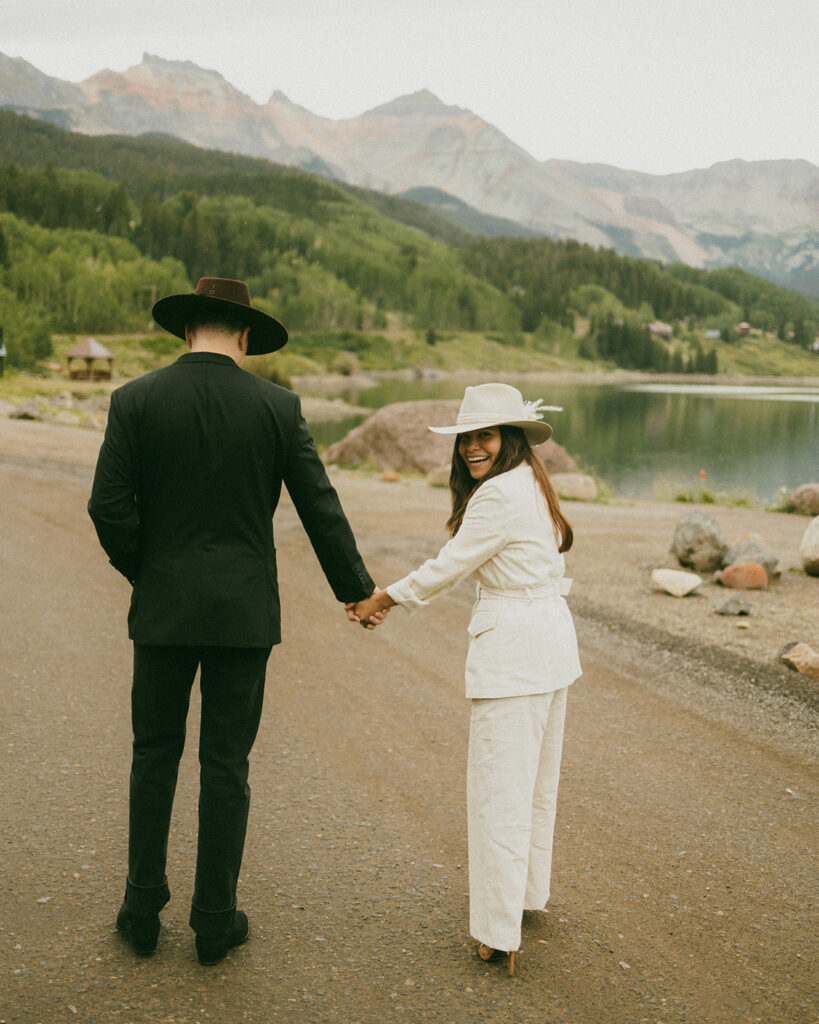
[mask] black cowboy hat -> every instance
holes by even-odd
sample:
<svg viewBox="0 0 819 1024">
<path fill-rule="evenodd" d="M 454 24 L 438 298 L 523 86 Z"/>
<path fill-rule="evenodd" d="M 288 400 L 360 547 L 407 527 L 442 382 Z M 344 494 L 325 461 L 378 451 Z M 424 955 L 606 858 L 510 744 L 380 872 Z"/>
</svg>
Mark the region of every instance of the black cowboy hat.
<svg viewBox="0 0 819 1024">
<path fill-rule="evenodd" d="M 226 278 L 204 277 L 199 280 L 194 293 L 170 295 L 159 300 L 153 305 L 152 316 L 159 325 L 177 337 L 185 339 L 185 325 L 207 313 L 223 314 L 228 310 L 250 329 L 247 353 L 251 355 L 268 353 L 282 348 L 288 340 L 287 330 L 281 323 L 271 316 L 251 306 L 248 285 L 244 282 Z"/>
</svg>

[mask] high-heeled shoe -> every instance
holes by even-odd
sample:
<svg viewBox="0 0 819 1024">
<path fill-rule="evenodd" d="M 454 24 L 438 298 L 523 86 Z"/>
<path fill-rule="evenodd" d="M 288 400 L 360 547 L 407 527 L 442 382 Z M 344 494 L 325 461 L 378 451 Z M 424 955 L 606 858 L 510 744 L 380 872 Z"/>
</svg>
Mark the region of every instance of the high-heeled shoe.
<svg viewBox="0 0 819 1024">
<path fill-rule="evenodd" d="M 507 952 L 494 949 L 485 944 L 481 943 L 478 948 L 478 956 L 483 960 L 487 962 L 499 959 L 503 956 L 508 956 L 509 960 L 509 965 L 508 972 L 510 976 L 514 974 L 514 968 L 516 951 L 511 951 Z"/>
</svg>

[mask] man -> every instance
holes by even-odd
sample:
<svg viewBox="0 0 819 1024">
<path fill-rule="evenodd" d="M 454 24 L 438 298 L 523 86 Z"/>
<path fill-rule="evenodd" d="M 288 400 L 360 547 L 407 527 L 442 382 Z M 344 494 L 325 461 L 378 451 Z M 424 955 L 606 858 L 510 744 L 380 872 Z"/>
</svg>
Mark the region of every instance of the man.
<svg viewBox="0 0 819 1024">
<path fill-rule="evenodd" d="M 315 448 L 295 394 L 241 370 L 245 356 L 278 350 L 288 341 L 284 326 L 252 305 L 246 283 L 226 279 L 201 278 L 194 293 L 164 297 L 152 307 L 155 322 L 186 341 L 190 350 L 169 366 L 131 381 L 112 394 L 108 425 L 99 456 L 88 510 L 111 564 L 133 584 L 128 630 L 134 644 L 132 715 L 134 737 L 130 789 L 128 878 L 117 925 L 139 954 L 153 953 L 159 933 L 159 912 L 171 897 L 165 872 L 169 825 L 191 689 L 197 669 L 201 668 L 200 802 L 196 874 L 190 919 L 201 964 L 213 964 L 248 937 L 247 915 L 236 909 L 236 887 L 242 857 L 249 804 L 248 757 L 260 722 L 267 655 L 281 637 L 272 519 L 284 482 L 336 598 L 347 605 L 371 594 L 374 589 L 338 499 Z"/>
</svg>

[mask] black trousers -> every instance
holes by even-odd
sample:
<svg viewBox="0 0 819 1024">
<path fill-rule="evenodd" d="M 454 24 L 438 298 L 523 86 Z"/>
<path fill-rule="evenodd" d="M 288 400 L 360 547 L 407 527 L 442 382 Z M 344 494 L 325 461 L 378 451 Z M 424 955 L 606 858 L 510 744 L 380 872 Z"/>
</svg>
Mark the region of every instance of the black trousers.
<svg viewBox="0 0 819 1024">
<path fill-rule="evenodd" d="M 248 757 L 258 730 L 262 710 L 266 664 L 271 648 L 156 646 L 135 644 L 132 695 L 133 753 L 130 785 L 128 874 L 125 906 L 136 915 L 157 914 L 170 898 L 166 872 L 168 837 L 179 763 L 184 747 L 190 694 L 197 670 L 201 666 L 200 784 L 197 865 L 190 921 L 191 927 L 202 936 L 217 936 L 231 928 L 236 904 L 236 889 L 243 853 L 250 798 Z"/>
</svg>

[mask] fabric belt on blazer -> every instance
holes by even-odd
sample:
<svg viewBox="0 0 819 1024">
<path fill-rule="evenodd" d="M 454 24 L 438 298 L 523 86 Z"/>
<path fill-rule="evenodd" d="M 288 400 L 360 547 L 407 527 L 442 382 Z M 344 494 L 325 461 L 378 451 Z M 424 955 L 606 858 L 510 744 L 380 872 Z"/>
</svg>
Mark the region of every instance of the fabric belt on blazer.
<svg viewBox="0 0 819 1024">
<path fill-rule="evenodd" d="M 564 577 L 547 584 L 541 584 L 518 588 L 494 588 L 478 583 L 476 590 L 476 597 L 478 601 L 490 599 L 517 600 L 524 600 L 528 602 L 539 599 L 554 599 L 560 596 L 568 596 L 572 583 L 572 579 Z"/>
</svg>

